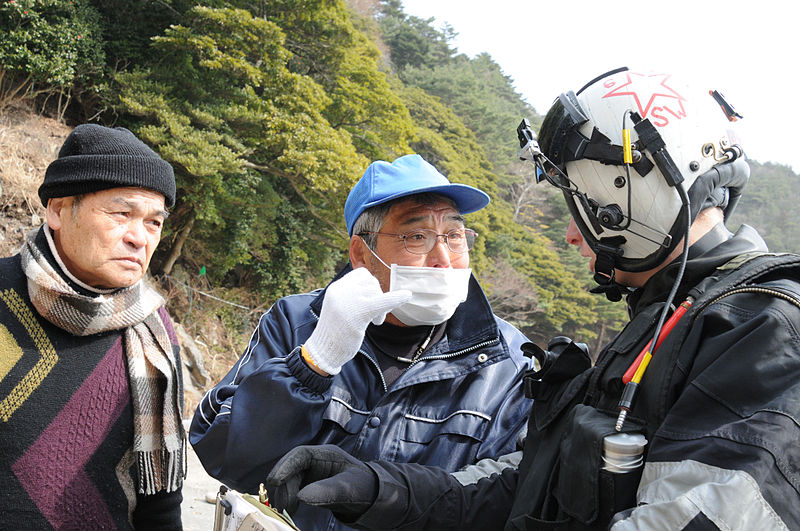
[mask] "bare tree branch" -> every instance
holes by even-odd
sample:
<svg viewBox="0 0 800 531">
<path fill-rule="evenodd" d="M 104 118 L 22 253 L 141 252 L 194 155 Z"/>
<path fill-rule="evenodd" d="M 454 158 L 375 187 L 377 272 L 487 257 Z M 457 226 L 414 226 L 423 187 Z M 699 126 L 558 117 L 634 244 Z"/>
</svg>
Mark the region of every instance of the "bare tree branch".
<svg viewBox="0 0 800 531">
<path fill-rule="evenodd" d="M 312 203 L 299 188 L 297 181 L 298 175 L 293 175 L 273 167 L 253 163 L 249 161 L 245 161 L 242 166 L 268 173 L 286 179 L 298 196 L 304 201 L 308 208 L 311 215 L 332 229 L 343 238 L 347 239 L 350 237 L 339 226 L 320 214 Z"/>
</svg>

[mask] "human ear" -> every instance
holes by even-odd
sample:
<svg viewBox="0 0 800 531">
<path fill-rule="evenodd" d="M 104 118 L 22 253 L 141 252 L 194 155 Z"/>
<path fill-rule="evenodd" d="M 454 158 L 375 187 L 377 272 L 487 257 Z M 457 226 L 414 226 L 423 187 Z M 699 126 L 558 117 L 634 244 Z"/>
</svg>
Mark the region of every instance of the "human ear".
<svg viewBox="0 0 800 531">
<path fill-rule="evenodd" d="M 68 198 L 64 197 L 57 198 L 49 198 L 46 208 L 46 220 L 49 227 L 53 230 L 59 230 L 62 226 L 62 216 L 66 213 L 71 212 L 71 208 L 66 204 L 69 203 Z"/>
<path fill-rule="evenodd" d="M 352 268 L 355 269 L 359 267 L 366 267 L 367 263 L 367 255 L 370 253 L 365 241 L 359 236 L 355 235 L 351 237 L 349 251 L 349 256 Z"/>
</svg>

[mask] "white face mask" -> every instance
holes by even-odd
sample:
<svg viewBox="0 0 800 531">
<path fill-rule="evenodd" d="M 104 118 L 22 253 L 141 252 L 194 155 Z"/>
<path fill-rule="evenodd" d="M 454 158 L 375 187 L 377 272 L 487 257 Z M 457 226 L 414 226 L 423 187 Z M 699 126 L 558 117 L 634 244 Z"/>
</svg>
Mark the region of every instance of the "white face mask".
<svg viewBox="0 0 800 531">
<path fill-rule="evenodd" d="M 389 267 L 378 255 L 372 252 L 384 266 L 390 269 L 390 291 L 404 289 L 412 292 L 412 298 L 408 301 L 390 312 L 402 323 L 408 326 L 435 325 L 445 322 L 452 316 L 460 303 L 466 300 L 471 272 L 470 268 L 463 269 L 409 266 L 394 264 Z"/>
</svg>

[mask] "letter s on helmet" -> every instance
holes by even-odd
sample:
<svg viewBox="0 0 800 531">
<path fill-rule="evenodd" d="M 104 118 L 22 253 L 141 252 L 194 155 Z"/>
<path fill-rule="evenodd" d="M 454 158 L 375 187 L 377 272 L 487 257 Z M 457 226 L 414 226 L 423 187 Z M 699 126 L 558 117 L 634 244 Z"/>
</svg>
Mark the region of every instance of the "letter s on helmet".
<svg viewBox="0 0 800 531">
<path fill-rule="evenodd" d="M 563 190 L 570 211 L 585 240 L 598 256 L 598 264 L 602 254 L 613 281 L 613 268 L 634 272 L 648 270 L 661 264 L 687 233 L 687 215 L 682 213 L 685 200 L 679 192 L 681 185 L 688 196 L 692 221 L 703 207 L 718 206 L 723 208 L 726 218 L 732 211 L 749 176 L 749 168 L 731 132 L 732 122 L 740 117 L 717 91 L 695 90 L 664 73 L 640 73 L 623 68 L 604 74 L 577 91 L 561 94 L 545 116 L 538 139 L 541 150 L 534 158 L 538 167 L 538 180 L 545 179 Z M 626 156 L 626 136 L 631 147 Z"/>
</svg>

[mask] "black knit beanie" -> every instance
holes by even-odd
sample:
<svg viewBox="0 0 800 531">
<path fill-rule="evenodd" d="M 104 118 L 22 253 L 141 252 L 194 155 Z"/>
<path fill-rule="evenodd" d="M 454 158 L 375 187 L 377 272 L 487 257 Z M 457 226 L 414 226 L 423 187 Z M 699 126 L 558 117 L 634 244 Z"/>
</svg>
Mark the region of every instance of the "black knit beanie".
<svg viewBox="0 0 800 531">
<path fill-rule="evenodd" d="M 153 190 L 164 195 L 166 207 L 172 207 L 175 202 L 176 185 L 172 166 L 125 128 L 110 128 L 94 124 L 83 124 L 76 127 L 67 138 L 59 152 L 58 158 L 48 166 L 44 180 L 37 193 L 45 207 L 49 198 L 78 195 L 118 187 L 138 187 Z"/>
</svg>

